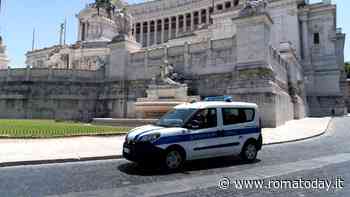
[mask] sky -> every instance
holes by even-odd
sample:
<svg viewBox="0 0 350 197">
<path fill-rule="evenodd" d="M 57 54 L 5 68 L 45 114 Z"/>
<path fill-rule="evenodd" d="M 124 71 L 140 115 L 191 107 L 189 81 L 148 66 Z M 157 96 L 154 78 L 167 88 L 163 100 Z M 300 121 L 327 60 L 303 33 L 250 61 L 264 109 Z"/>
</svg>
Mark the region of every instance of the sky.
<svg viewBox="0 0 350 197">
<path fill-rule="evenodd" d="M 59 43 L 59 26 L 67 17 L 67 43 L 74 43 L 77 39 L 77 30 L 78 24 L 75 16 L 86 4 L 95 1 L 93 0 L 2 0 L 2 10 L 0 14 L 0 34 L 2 36 L 7 47 L 7 54 L 11 60 L 10 65 L 12 67 L 25 67 L 25 53 L 31 49 L 32 45 L 32 41 L 33 27 L 36 31 L 36 37 L 35 48 L 48 47 Z M 337 3 L 337 22 L 338 27 L 342 27 L 344 32 L 348 34 L 345 46 L 345 57 L 346 61 L 350 61 L 350 23 L 346 20 L 350 19 L 350 0 L 332 0 L 332 3 Z M 141 2 L 144 0 L 127 0 L 131 4 Z M 322 0 L 311 0 L 311 2 L 319 2 Z"/>
</svg>

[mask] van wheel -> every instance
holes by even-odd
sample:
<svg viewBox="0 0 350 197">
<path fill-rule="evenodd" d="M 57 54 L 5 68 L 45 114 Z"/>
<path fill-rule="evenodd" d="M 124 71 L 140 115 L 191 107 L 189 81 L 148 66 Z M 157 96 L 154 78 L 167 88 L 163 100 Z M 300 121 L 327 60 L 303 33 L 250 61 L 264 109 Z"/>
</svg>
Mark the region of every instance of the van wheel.
<svg viewBox="0 0 350 197">
<path fill-rule="evenodd" d="M 184 164 L 185 160 L 185 158 L 183 152 L 178 148 L 172 148 L 168 150 L 167 151 L 165 155 L 165 160 L 164 162 L 166 169 L 171 170 L 177 170 L 182 168 Z"/>
<path fill-rule="evenodd" d="M 256 143 L 253 141 L 248 141 L 244 146 L 240 155 L 243 160 L 248 162 L 252 162 L 256 160 L 257 155 L 258 151 Z"/>
</svg>

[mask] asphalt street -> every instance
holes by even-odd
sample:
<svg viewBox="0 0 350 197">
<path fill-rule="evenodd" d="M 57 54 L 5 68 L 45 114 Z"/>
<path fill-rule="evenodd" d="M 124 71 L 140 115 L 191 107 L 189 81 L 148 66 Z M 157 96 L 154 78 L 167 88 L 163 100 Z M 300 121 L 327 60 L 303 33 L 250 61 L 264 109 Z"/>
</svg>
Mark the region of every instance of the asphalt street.
<svg viewBox="0 0 350 197">
<path fill-rule="evenodd" d="M 333 118 L 328 130 L 325 135 L 305 141 L 276 145 L 264 146 L 258 156 L 258 160 L 252 164 L 245 164 L 237 158 L 219 158 L 188 163 L 182 172 L 174 173 L 168 173 L 158 169 L 141 169 L 136 165 L 123 159 L 53 164 L 29 166 L 7 167 L 0 168 L 0 197 L 15 196 L 61 196 L 65 197 L 76 196 L 178 196 L 283 196 L 287 197 L 302 196 L 350 196 L 350 190 L 348 186 L 350 179 L 350 149 L 349 145 L 350 135 L 350 117 Z M 288 183 L 299 180 L 310 181 L 327 181 L 333 184 L 329 191 L 318 184 L 316 189 L 305 186 L 301 188 L 281 188 L 276 185 L 272 188 L 251 188 L 245 189 L 237 188 L 235 183 L 244 179 L 251 180 L 263 180 L 265 185 L 271 181 Z M 229 181 L 228 188 L 219 188 L 219 181 L 226 177 Z M 337 180 L 343 181 L 343 187 L 335 188 Z"/>
</svg>

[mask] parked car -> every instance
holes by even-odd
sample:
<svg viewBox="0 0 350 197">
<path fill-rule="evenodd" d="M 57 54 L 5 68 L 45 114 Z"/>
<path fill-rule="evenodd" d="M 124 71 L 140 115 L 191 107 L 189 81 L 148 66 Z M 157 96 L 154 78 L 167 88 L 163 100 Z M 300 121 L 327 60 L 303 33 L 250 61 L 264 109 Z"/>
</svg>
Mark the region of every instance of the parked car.
<svg viewBox="0 0 350 197">
<path fill-rule="evenodd" d="M 154 125 L 148 125 L 136 128 L 130 131 L 126 137 L 123 149 L 123 156 L 128 160 L 139 163 L 148 162 L 161 162 L 167 168 L 172 170 L 181 168 L 186 161 L 207 158 L 234 155 L 238 155 L 246 161 L 251 162 L 255 160 L 259 151 L 262 147 L 261 123 L 258 106 L 252 103 L 233 102 L 225 97 L 218 97 L 225 101 L 218 101 L 212 98 L 204 101 L 179 105 L 165 115 Z"/>
</svg>

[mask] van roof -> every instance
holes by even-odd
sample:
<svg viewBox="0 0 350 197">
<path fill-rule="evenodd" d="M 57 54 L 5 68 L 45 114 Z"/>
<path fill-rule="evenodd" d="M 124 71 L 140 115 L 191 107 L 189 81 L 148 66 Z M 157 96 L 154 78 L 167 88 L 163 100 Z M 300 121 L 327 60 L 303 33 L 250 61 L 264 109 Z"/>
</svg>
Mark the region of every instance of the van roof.
<svg viewBox="0 0 350 197">
<path fill-rule="evenodd" d="M 253 103 L 239 102 L 233 102 L 215 101 L 203 101 L 199 102 L 191 103 L 186 103 L 176 106 L 175 109 L 203 109 L 207 108 L 226 107 L 237 107 L 244 108 L 244 107 L 248 108 L 252 108 L 257 109 L 258 107 L 257 105 Z"/>
</svg>

